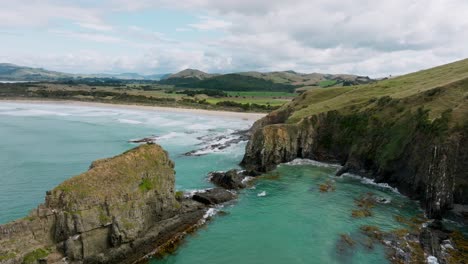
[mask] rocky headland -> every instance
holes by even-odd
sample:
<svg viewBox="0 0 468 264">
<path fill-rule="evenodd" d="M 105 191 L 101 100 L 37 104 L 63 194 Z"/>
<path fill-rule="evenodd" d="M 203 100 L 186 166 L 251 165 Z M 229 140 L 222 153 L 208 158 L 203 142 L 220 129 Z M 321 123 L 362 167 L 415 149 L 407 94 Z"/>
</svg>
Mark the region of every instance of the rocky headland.
<svg viewBox="0 0 468 264">
<path fill-rule="evenodd" d="M 217 204 L 234 199 L 236 195 L 223 189 L 218 188 L 187 196 L 174 190 L 174 165 L 164 150 L 157 144 L 144 144 L 112 158 L 94 161 L 87 172 L 69 179 L 47 193 L 44 203 L 34 210 L 26 217 L 4 225 L 0 225 L 0 263 L 133 263 L 150 254 L 162 254 L 186 233 L 194 229 L 204 222 L 211 207 Z"/>
<path fill-rule="evenodd" d="M 308 91 L 297 97 L 290 103 L 254 123 L 250 131 L 251 137 L 246 147 L 246 152 L 241 164 L 246 170 L 261 173 L 271 171 L 279 164 L 299 158 L 342 164 L 337 176 L 347 173 L 355 174 L 372 179 L 378 183 L 387 183 L 412 199 L 419 200 L 428 218 L 436 219 L 436 224 L 418 230 L 414 238 L 422 246 L 410 247 L 409 251 L 423 247 L 427 254 L 439 257 L 439 263 L 463 263 L 450 261 L 444 254 L 444 242 L 452 236 L 442 228 L 438 220 L 449 214 L 455 214 L 462 224 L 467 222 L 468 182 L 468 60 L 462 61 L 368 85 L 346 88 L 317 89 Z M 403 263 L 414 263 L 404 258 L 396 258 Z"/>
</svg>

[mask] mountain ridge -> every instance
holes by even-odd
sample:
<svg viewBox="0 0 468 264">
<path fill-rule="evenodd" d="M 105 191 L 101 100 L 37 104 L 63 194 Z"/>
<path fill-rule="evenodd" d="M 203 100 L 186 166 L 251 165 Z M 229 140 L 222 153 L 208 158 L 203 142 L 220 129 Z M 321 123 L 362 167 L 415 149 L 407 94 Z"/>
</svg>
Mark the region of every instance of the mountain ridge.
<svg viewBox="0 0 468 264">
<path fill-rule="evenodd" d="M 230 77 L 237 76 L 240 78 L 248 77 L 258 79 L 276 84 L 284 84 L 298 87 L 307 86 L 318 86 L 323 87 L 340 86 L 344 86 L 368 83 L 373 81 L 370 77 L 364 76 L 345 74 L 300 73 L 293 71 L 283 71 L 261 72 L 254 71 L 226 73 L 226 74 L 209 73 L 196 69 L 189 68 L 175 73 L 144 75 L 130 72 L 115 74 L 100 73 L 94 74 L 74 74 L 48 70 L 43 68 L 38 68 L 22 66 L 10 63 L 0 63 L 0 80 L 7 81 L 59 81 L 63 79 L 96 78 L 107 78 L 121 80 L 138 80 L 159 81 L 163 84 L 191 86 L 195 86 L 196 82 L 207 80 L 214 78 L 222 79 L 233 79 Z"/>
</svg>

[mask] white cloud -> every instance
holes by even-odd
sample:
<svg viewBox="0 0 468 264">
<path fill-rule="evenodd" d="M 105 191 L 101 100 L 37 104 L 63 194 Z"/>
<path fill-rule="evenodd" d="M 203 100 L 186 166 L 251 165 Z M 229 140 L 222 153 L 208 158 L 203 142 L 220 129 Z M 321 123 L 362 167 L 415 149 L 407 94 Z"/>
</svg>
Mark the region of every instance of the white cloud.
<svg viewBox="0 0 468 264">
<path fill-rule="evenodd" d="M 85 29 L 89 29 L 97 31 L 112 31 L 113 29 L 113 27 L 108 25 L 103 24 L 85 23 L 81 22 L 77 22 L 76 24 L 81 27 Z"/>
<path fill-rule="evenodd" d="M 77 39 L 81 40 L 97 42 L 104 43 L 117 43 L 122 42 L 124 41 L 120 38 L 110 35 L 109 35 L 98 33 L 76 32 L 72 31 L 54 30 L 50 31 L 50 32 L 64 37 L 68 37 Z"/>
<path fill-rule="evenodd" d="M 306 72 L 314 71 L 340 73 L 353 73 L 376 76 L 409 72 L 468 57 L 468 0 L 395 0 L 390 1 L 354 0 L 298 0 L 294 1 L 272 0 L 238 0 L 234 1 L 200 0 L 171 1 L 167 0 L 108 0 L 95 5 L 83 6 L 64 4 L 69 2 L 54 0 L 35 1 L 31 0 L 5 2 L 0 11 L 0 30 L 9 32 L 18 27 L 51 27 L 55 19 L 68 19 L 81 26 L 84 32 L 60 33 L 66 36 L 91 41 L 115 44 L 120 43 L 138 48 L 137 52 L 124 50 L 107 58 L 96 54 L 96 60 L 102 59 L 100 69 L 151 71 L 157 72 L 174 71 L 187 67 L 198 68 L 210 71 L 274 70 L 294 70 Z M 167 24 L 168 30 L 178 34 L 201 34 L 196 40 L 178 40 L 176 35 L 169 37 L 163 34 L 139 27 L 120 28 L 115 25 L 106 23 L 106 18 L 111 12 L 128 13 L 148 12 L 160 8 L 179 10 L 199 16 L 199 21 L 174 28 Z M 203 35 L 212 30 L 222 32 L 210 37 Z"/>
<path fill-rule="evenodd" d="M 199 21 L 198 23 L 188 24 L 188 26 L 199 30 L 218 30 L 225 29 L 232 25 L 232 23 L 223 20 L 205 16 L 201 16 Z"/>
</svg>

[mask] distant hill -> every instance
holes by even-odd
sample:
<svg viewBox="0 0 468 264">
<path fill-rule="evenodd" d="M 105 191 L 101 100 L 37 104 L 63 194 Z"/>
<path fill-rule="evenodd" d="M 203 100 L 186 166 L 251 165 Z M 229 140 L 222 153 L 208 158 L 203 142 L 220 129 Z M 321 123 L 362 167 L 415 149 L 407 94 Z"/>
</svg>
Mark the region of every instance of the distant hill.
<svg viewBox="0 0 468 264">
<path fill-rule="evenodd" d="M 20 66 L 8 63 L 0 63 L 0 81 L 55 81 L 67 79 L 89 78 L 106 79 L 127 80 L 158 81 L 162 84 L 174 85 L 180 87 L 197 88 L 220 89 L 237 91 L 256 90 L 283 91 L 288 91 L 294 88 L 307 86 L 318 87 L 323 87 L 346 86 L 370 83 L 374 81 L 368 77 L 354 75 L 336 74 L 325 74 L 317 73 L 305 74 L 292 71 L 260 72 L 247 72 L 224 74 L 211 74 L 195 69 L 186 69 L 177 73 L 171 74 L 163 74 L 143 75 L 136 73 L 106 74 L 73 74 L 51 71 L 41 68 L 36 68 Z"/>
<path fill-rule="evenodd" d="M 325 74 L 317 73 L 305 74 L 292 71 L 282 71 L 268 72 L 264 73 L 256 71 L 225 74 L 210 74 L 194 69 L 187 69 L 171 75 L 166 78 L 161 80 L 160 83 L 173 85 L 181 87 L 216 89 L 230 90 L 235 91 L 258 90 L 281 91 L 290 91 L 295 88 L 307 86 L 318 87 L 326 87 L 347 86 L 371 83 L 375 81 L 366 76 L 351 75 L 343 74 Z"/>
<path fill-rule="evenodd" d="M 206 73 L 202 71 L 194 69 L 186 69 L 177 73 L 169 75 L 165 79 L 185 78 L 192 78 L 201 80 L 217 76 L 217 74 L 212 74 Z"/>
<path fill-rule="evenodd" d="M 320 86 L 324 87 L 337 86 L 349 86 L 351 85 L 366 84 L 374 81 L 366 76 L 351 75 L 343 74 L 331 74 L 313 73 L 309 74 L 299 73 L 292 71 L 278 71 L 276 72 L 269 72 L 265 73 L 257 72 L 244 72 L 239 74 L 272 81 L 272 82 L 290 84 L 296 86 Z"/>
<path fill-rule="evenodd" d="M 209 78 L 217 76 L 217 74 L 212 74 L 206 73 L 202 71 L 194 69 L 186 69 L 177 73 L 169 75 L 164 78 L 159 82 L 163 84 L 175 85 L 179 86 L 182 85 L 188 85 L 202 80 L 209 79 Z"/>
<path fill-rule="evenodd" d="M 153 80 L 158 81 L 170 75 L 171 74 L 161 74 L 143 75 L 136 73 L 122 73 L 120 74 L 97 74 L 83 75 L 79 75 L 80 77 L 95 78 L 112 78 L 122 80 Z"/>
<path fill-rule="evenodd" d="M 0 63 L 0 80 L 7 81 L 45 81 L 63 78 L 69 78 L 74 76 L 71 74 L 67 74 L 59 72 L 51 71 L 46 70 L 41 68 L 35 68 L 19 66 L 13 64 L 7 63 Z"/>
<path fill-rule="evenodd" d="M 218 90 L 231 91 L 274 91 L 289 92 L 293 92 L 295 88 L 293 85 L 285 83 L 276 83 L 270 80 L 249 76 L 238 74 L 232 73 L 234 74 L 228 74 L 220 75 L 200 80 L 180 84 L 176 85 L 180 87 L 195 88 L 214 89 Z"/>
<path fill-rule="evenodd" d="M 0 63 L 0 80 L 5 81 L 54 81 L 63 79 L 80 78 L 107 78 L 123 80 L 159 80 L 168 76 L 170 74 L 164 74 L 142 75 L 135 73 L 109 74 L 73 74 L 51 71 L 41 68 L 36 68 L 14 65 L 16 64 L 4 63 Z"/>
</svg>

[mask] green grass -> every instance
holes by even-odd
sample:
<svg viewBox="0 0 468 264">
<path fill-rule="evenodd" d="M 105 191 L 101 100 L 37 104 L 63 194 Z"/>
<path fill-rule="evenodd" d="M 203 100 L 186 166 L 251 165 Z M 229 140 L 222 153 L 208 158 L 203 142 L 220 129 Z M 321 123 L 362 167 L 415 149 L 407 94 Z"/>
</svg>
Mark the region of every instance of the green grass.
<svg viewBox="0 0 468 264">
<path fill-rule="evenodd" d="M 140 184 L 139 186 L 140 190 L 144 192 L 149 191 L 152 189 L 153 189 L 153 184 L 151 180 L 146 178 L 144 178 Z"/>
<path fill-rule="evenodd" d="M 298 95 L 296 93 L 282 92 L 258 91 L 241 91 L 237 92 L 231 91 L 232 92 L 227 92 L 229 96 L 249 97 L 294 97 Z"/>
<path fill-rule="evenodd" d="M 468 60 L 464 60 L 422 71 L 387 80 L 365 85 L 346 87 L 334 87 L 323 89 L 312 89 L 307 91 L 287 105 L 282 108 L 292 107 L 295 111 L 288 122 L 296 122 L 304 117 L 332 110 L 359 108 L 365 107 L 369 101 L 385 96 L 389 96 L 398 99 L 407 99 L 411 98 L 412 103 L 409 107 L 413 109 L 420 107 L 425 107 L 431 109 L 430 118 L 433 119 L 449 108 L 453 108 L 455 117 L 462 118 L 467 116 L 468 110 L 468 105 L 466 101 L 468 97 Z M 436 96 L 431 96 L 429 91 L 439 87 L 441 92 Z"/>
<path fill-rule="evenodd" d="M 23 260 L 23 264 L 31 264 L 36 263 L 37 260 L 47 257 L 49 253 L 46 249 L 39 248 L 29 253 L 25 256 Z"/>
<path fill-rule="evenodd" d="M 249 103 L 253 104 L 253 103 L 261 105 L 281 106 L 290 101 L 286 99 L 261 98 L 234 98 L 230 97 L 228 98 L 210 98 L 206 99 L 207 102 L 211 104 L 215 104 L 219 102 L 226 101 L 232 101 L 238 103 L 242 103 L 244 104 Z"/>
<path fill-rule="evenodd" d="M 321 87 L 326 88 L 324 87 L 329 87 L 334 85 L 338 82 L 335 80 L 325 80 L 318 83 L 320 84 L 317 84 Z"/>
</svg>

